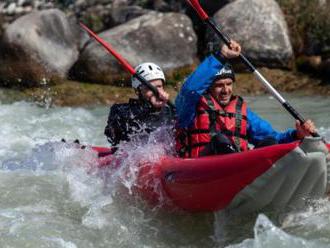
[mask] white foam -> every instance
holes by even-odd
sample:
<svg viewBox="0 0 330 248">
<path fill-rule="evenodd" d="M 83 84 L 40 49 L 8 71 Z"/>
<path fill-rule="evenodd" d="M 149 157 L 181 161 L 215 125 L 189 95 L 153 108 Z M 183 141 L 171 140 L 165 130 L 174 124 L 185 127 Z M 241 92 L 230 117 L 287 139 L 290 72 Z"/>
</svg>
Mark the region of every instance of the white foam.
<svg viewBox="0 0 330 248">
<path fill-rule="evenodd" d="M 260 214 L 257 219 L 256 223 L 254 227 L 254 239 L 245 239 L 241 244 L 231 245 L 227 246 L 227 248 L 275 248 L 279 247 L 284 248 L 299 248 L 304 247 L 308 248 L 329 247 L 327 243 L 323 242 L 320 240 L 310 240 L 298 237 L 292 234 L 287 233 L 281 229 L 275 226 L 264 214 Z"/>
</svg>

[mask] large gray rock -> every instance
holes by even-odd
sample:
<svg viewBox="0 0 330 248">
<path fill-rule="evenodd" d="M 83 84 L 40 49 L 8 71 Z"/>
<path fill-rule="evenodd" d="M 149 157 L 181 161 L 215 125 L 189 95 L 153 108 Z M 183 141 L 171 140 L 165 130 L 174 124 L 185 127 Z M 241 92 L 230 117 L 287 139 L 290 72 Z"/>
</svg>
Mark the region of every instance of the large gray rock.
<svg viewBox="0 0 330 248">
<path fill-rule="evenodd" d="M 276 67 L 289 67 L 293 56 L 292 46 L 289 38 L 288 29 L 283 14 L 275 0 L 237 0 L 227 5 L 216 13 L 214 18 L 218 24 L 220 24 L 224 31 L 228 33 L 231 38 L 237 41 L 241 44 L 244 54 L 251 59 L 259 66 Z M 211 31 L 209 31 L 208 40 L 214 42 L 217 40 Z"/>
<path fill-rule="evenodd" d="M 139 6 L 120 6 L 116 7 L 112 7 L 111 12 L 110 10 L 111 25 L 112 27 L 118 25 L 122 24 L 130 20 L 138 17 L 148 13 L 151 10 L 144 9 Z"/>
<path fill-rule="evenodd" d="M 20 18 L 8 26 L 5 31 L 1 46 L 3 51 L 0 55 L 0 75 L 1 81 L 10 82 L 18 80 L 21 82 L 27 82 L 30 84 L 34 84 L 44 79 L 49 79 L 53 77 L 65 78 L 69 70 L 78 58 L 79 52 L 79 30 L 77 26 L 69 23 L 64 13 L 56 9 L 51 10 L 37 11 Z"/>
<path fill-rule="evenodd" d="M 164 14 L 155 12 L 151 12 L 100 34 L 100 37 L 111 44 L 117 52 L 127 59 L 130 64 L 135 66 L 143 62 L 153 62 L 160 65 L 165 71 L 169 72 L 175 69 L 192 65 L 196 59 L 197 47 L 197 39 L 192 27 L 192 23 L 188 17 L 182 14 L 174 13 L 170 13 Z M 122 76 L 128 77 L 127 75 L 118 63 L 115 58 L 96 42 L 92 39 L 82 53 L 74 69 L 75 76 L 83 80 L 88 80 L 93 82 L 110 83 L 117 80 Z"/>
<path fill-rule="evenodd" d="M 216 0 L 218 1 L 210 0 L 200 0 L 200 3 L 203 8 L 208 14 L 208 15 L 212 15 L 225 5 L 229 3 L 229 2 L 233 2 L 235 0 Z"/>
</svg>

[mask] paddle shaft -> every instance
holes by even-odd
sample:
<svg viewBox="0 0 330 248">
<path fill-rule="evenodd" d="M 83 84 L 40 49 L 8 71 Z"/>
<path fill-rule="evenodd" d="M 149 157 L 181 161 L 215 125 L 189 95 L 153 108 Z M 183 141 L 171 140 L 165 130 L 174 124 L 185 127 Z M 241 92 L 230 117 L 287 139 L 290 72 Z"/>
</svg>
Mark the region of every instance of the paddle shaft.
<svg viewBox="0 0 330 248">
<path fill-rule="evenodd" d="M 239 58 L 247 67 L 267 89 L 282 105 L 292 116 L 302 124 L 306 121 L 301 114 L 293 108 L 293 106 L 281 96 L 281 95 L 268 81 L 253 65 L 244 55 L 245 54 L 240 53 Z M 231 40 L 228 35 L 223 32 L 213 19 L 209 17 L 199 4 L 198 0 L 186 0 L 196 11 L 199 16 L 219 37 L 229 48 L 230 46 Z M 314 137 L 320 137 L 319 133 L 310 133 Z"/>
<path fill-rule="evenodd" d="M 240 52 L 239 57 L 249 70 L 251 72 L 256 76 L 258 80 L 262 82 L 263 84 L 270 92 L 283 106 L 295 119 L 300 121 L 301 123 L 305 123 L 305 119 L 289 104 L 280 94 L 268 81 L 253 65 L 245 56 L 242 52 L 241 54 Z M 221 31 L 219 27 L 216 24 L 213 19 L 209 18 L 208 17 L 205 21 L 212 29 L 223 41 L 229 48 L 230 46 L 231 41 L 230 39 L 225 33 Z"/>
<path fill-rule="evenodd" d="M 150 90 L 152 91 L 155 96 L 159 99 L 160 98 L 159 93 L 155 86 L 154 86 L 148 81 L 143 77 L 140 74 L 136 73 L 135 69 L 117 52 L 115 50 L 112 46 L 97 35 L 86 26 L 82 23 L 80 23 L 80 25 L 85 31 L 105 48 L 109 53 L 113 55 L 122 66 L 123 68 L 129 72 L 132 76 L 136 78 L 145 86 Z M 170 101 L 166 102 L 172 109 L 176 109 L 175 108 L 174 104 Z"/>
</svg>

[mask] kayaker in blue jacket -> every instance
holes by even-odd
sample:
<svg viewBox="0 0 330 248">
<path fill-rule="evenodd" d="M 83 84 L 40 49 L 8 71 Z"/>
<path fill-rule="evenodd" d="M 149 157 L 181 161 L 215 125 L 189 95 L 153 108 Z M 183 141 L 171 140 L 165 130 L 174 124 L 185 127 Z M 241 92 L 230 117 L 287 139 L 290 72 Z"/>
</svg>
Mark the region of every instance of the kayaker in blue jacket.
<svg viewBox="0 0 330 248">
<path fill-rule="evenodd" d="M 231 67 L 225 60 L 222 54 L 226 52 L 226 58 L 233 58 L 240 54 L 241 49 L 239 44 L 232 41 L 229 53 L 227 46 L 223 46 L 221 52 L 207 57 L 189 77 L 183 85 L 175 101 L 178 121 L 176 140 L 178 153 L 183 157 L 196 157 L 208 155 L 244 151 L 248 149 L 248 144 L 252 144 L 257 147 L 280 143 L 288 143 L 298 139 L 302 139 L 307 135 L 316 131 L 314 124 L 311 120 L 306 121 L 302 126 L 298 121 L 296 124 L 296 129 L 289 129 L 284 132 L 279 132 L 273 129 L 270 123 L 264 120 L 248 108 L 246 103 L 241 97 L 233 95 L 233 83 L 235 80 L 235 75 Z"/>
</svg>

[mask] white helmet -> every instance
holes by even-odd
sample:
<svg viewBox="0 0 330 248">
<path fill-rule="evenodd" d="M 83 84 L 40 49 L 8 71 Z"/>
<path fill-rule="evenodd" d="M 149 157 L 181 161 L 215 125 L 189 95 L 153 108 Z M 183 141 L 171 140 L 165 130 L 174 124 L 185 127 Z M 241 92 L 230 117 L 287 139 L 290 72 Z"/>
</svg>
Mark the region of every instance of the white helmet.
<svg viewBox="0 0 330 248">
<path fill-rule="evenodd" d="M 164 83 L 165 81 L 165 77 L 163 72 L 159 66 L 153 63 L 148 62 L 138 65 L 135 69 L 136 73 L 140 75 L 149 82 L 153 80 L 159 79 L 163 80 Z M 131 79 L 132 85 L 133 88 L 137 89 L 141 84 L 141 83 L 138 79 L 133 76 Z"/>
</svg>

